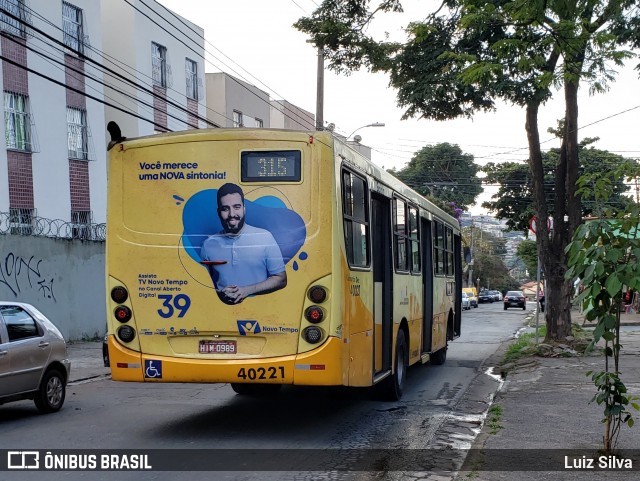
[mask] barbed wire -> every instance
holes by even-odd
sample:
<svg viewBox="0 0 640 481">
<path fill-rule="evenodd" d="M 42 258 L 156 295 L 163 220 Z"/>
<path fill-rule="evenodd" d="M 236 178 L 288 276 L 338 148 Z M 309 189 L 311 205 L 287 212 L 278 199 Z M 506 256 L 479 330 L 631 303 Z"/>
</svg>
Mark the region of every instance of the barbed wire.
<svg viewBox="0 0 640 481">
<path fill-rule="evenodd" d="M 0 212 L 0 234 L 7 234 L 42 237 L 61 239 L 78 239 L 86 241 L 104 242 L 106 238 L 106 223 L 101 223 L 97 224 L 93 223 L 79 223 L 66 221 L 59 219 L 51 219 L 34 216 L 30 218 L 28 222 L 16 219 L 15 215 L 5 212 Z"/>
</svg>

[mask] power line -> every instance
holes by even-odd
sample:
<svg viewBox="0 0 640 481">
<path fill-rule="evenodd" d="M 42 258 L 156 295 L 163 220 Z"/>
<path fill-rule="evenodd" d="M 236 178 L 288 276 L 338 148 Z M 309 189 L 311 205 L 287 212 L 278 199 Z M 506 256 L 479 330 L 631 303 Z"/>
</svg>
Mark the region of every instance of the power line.
<svg viewBox="0 0 640 481">
<path fill-rule="evenodd" d="M 33 69 L 27 67 L 5 56 L 0 54 L 0 60 L 4 61 L 8 63 L 23 69 L 30 73 L 38 76 L 58 85 L 98 102 L 113 108 L 129 115 L 132 115 L 140 119 L 150 123 L 160 128 L 165 129 L 165 127 L 139 115 L 128 111 L 118 106 L 86 93 L 80 90 L 65 84 L 65 83 L 52 78 Z"/>
<path fill-rule="evenodd" d="M 29 24 L 4 8 L 0 7 L 0 12 L 9 17 L 20 22 L 22 24 L 27 25 L 30 29 L 35 31 L 49 40 L 63 47 L 73 51 L 82 59 L 101 68 L 104 72 L 108 72 L 114 76 L 126 82 L 136 88 L 164 101 L 175 108 L 193 116 L 202 121 L 214 127 L 220 127 L 217 124 L 190 111 L 186 108 L 161 95 L 157 94 L 152 90 L 147 89 L 141 86 L 132 80 L 113 70 L 88 57 L 82 53 L 69 47 L 61 41 L 34 26 Z M 161 126 L 162 130 L 167 127 Z"/>
<path fill-rule="evenodd" d="M 283 96 L 270 87 L 232 59 L 221 50 L 210 42 L 190 25 L 185 22 L 183 18 L 165 6 L 160 4 L 164 9 L 167 12 L 205 42 L 232 62 L 270 91 L 285 100 Z M 296 119 L 285 113 L 286 107 L 281 110 L 274 106 L 269 101 L 269 107 L 274 108 L 280 112 L 285 116 L 302 127 L 308 127 L 304 122 L 309 122 L 310 119 L 305 118 L 294 111 L 288 110 L 298 118 Z M 205 53 L 207 53 L 243 80 L 250 84 L 251 82 L 211 52 L 205 49 Z M 142 0 L 138 0 L 144 5 L 158 16 L 170 26 L 175 28 L 180 32 L 174 25 L 158 12 L 154 10 Z M 265 102 L 263 99 L 232 76 L 230 78 L 241 87 L 257 97 L 260 101 Z M 122 0 L 144 15 L 151 21 L 161 28 L 165 29 L 152 19 L 126 0 Z M 221 70 L 218 66 L 182 42 L 188 48 L 215 67 Z M 195 41 L 187 36 L 187 38 L 195 43 Z"/>
</svg>

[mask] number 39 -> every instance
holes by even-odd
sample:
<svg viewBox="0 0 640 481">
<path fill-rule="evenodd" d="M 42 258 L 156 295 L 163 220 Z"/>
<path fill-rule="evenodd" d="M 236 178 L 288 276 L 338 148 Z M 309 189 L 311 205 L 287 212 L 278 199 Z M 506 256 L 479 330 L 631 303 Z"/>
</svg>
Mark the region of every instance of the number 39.
<svg viewBox="0 0 640 481">
<path fill-rule="evenodd" d="M 178 317 L 180 318 L 184 316 L 189 308 L 191 303 L 189 296 L 185 294 L 180 294 L 175 296 L 171 295 L 158 295 L 158 299 L 163 301 L 162 308 L 157 311 L 160 316 L 166 318 L 172 317 L 176 308 L 179 312 Z"/>
</svg>

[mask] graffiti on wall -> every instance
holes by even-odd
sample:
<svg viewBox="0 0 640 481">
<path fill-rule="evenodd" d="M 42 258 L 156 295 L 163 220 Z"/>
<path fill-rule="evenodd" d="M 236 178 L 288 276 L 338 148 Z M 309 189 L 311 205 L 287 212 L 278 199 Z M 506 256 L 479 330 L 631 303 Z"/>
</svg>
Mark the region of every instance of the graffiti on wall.
<svg viewBox="0 0 640 481">
<path fill-rule="evenodd" d="M 54 281 L 53 277 L 46 277 L 41 270 L 41 265 L 44 259 L 38 259 L 33 256 L 27 258 L 10 252 L 0 260 L 0 286 L 6 286 L 16 299 L 19 293 L 26 289 L 36 290 L 41 294 L 44 299 L 50 299 L 56 302 L 53 288 Z"/>
</svg>

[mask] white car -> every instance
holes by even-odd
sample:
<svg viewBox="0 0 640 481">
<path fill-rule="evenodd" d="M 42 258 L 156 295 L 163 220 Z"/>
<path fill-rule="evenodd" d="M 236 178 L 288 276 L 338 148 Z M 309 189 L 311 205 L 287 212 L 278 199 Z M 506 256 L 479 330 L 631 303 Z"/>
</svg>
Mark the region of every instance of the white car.
<svg viewBox="0 0 640 481">
<path fill-rule="evenodd" d="M 470 310 L 471 308 L 471 303 L 470 299 L 467 294 L 468 293 L 462 292 L 461 295 L 462 301 L 461 306 L 463 310 Z"/>
<path fill-rule="evenodd" d="M 32 399 L 39 410 L 45 413 L 58 411 L 64 403 L 67 383 L 70 372 L 70 365 L 65 341 L 59 330 L 39 311 L 33 305 L 17 302 L 0 302 L 0 404 L 23 399 Z"/>
</svg>

